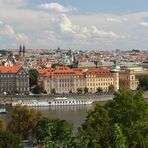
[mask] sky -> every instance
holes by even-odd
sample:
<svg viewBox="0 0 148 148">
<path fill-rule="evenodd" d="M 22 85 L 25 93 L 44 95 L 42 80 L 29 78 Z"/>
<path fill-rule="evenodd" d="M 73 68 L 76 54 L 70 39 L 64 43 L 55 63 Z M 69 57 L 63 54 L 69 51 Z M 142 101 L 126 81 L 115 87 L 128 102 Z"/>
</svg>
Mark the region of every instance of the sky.
<svg viewBox="0 0 148 148">
<path fill-rule="evenodd" d="M 19 48 L 20 44 L 25 44 L 26 48 L 41 49 L 54 49 L 58 47 L 62 48 L 66 48 L 82 50 L 113 50 L 118 49 L 122 50 L 139 49 L 148 49 L 148 0 L 0 0 L 0 49 L 15 49 Z"/>
</svg>

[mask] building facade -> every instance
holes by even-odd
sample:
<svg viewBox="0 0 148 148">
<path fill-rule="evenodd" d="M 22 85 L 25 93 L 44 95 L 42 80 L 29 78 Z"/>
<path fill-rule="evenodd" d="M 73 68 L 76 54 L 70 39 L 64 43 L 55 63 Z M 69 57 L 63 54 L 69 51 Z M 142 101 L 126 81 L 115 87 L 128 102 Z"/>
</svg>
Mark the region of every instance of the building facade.
<svg viewBox="0 0 148 148">
<path fill-rule="evenodd" d="M 132 70 L 121 70 L 119 73 L 119 82 L 120 88 L 127 88 L 132 90 L 136 90 L 139 84 L 139 80 L 137 79 L 136 78 L 135 72 Z"/>
<path fill-rule="evenodd" d="M 0 94 L 29 94 L 29 76 L 28 74 L 22 67 L 18 66 L 12 66 L 6 67 L 4 66 L 0 66 Z"/>
<path fill-rule="evenodd" d="M 107 92 L 109 88 L 110 85 L 113 85 L 115 90 L 118 90 L 119 88 L 119 84 L 118 73 L 113 73 L 107 70 L 100 70 L 95 68 L 91 69 L 82 70 L 75 68 L 72 69 L 68 67 L 60 67 L 53 69 L 54 68 L 42 69 L 38 69 L 39 76 L 38 83 L 39 84 L 43 86 L 44 90 L 46 90 L 47 93 L 51 93 L 54 88 L 56 92 L 57 93 L 61 94 L 64 93 L 68 93 L 70 92 L 77 93 L 80 89 L 83 93 L 84 89 L 84 88 L 88 88 L 88 92 L 89 92 L 93 93 L 97 91 L 98 88 L 100 88 L 105 92 Z"/>
<path fill-rule="evenodd" d="M 50 68 L 46 70 L 38 70 L 38 71 L 40 75 L 38 80 L 39 84 L 41 84 L 46 92 L 48 93 L 52 93 L 52 90 L 55 89 L 55 92 L 60 94 L 65 93 L 70 93 L 68 92 L 76 93 L 78 88 L 81 88 L 83 90 L 85 86 L 85 79 L 83 73 L 81 71 L 77 71 L 68 67 L 59 67 L 54 69 Z"/>
<path fill-rule="evenodd" d="M 119 88 L 119 84 L 118 73 L 113 73 L 108 70 L 93 69 L 89 69 L 84 73 L 86 80 L 86 87 L 88 88 L 89 92 L 95 93 L 95 91 L 96 93 L 98 88 L 102 90 L 103 92 L 107 92 L 109 91 L 109 87 L 112 85 L 114 86 L 114 90 L 117 91 Z"/>
</svg>

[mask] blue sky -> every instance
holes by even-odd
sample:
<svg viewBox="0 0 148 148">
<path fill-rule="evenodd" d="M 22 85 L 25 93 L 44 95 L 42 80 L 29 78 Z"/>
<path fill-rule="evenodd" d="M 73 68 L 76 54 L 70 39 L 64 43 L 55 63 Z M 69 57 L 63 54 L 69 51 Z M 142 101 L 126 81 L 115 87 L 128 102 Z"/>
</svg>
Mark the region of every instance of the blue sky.
<svg viewBox="0 0 148 148">
<path fill-rule="evenodd" d="M 147 8 L 148 4 L 148 0 L 0 0 L 0 49 L 7 48 L 18 48 L 20 44 L 25 44 L 29 48 L 56 48 L 59 46 L 62 48 L 82 49 L 103 50 L 113 50 L 118 48 L 122 50 L 127 50 L 135 48 L 142 49 L 148 49 L 148 10 Z"/>
<path fill-rule="evenodd" d="M 46 3 L 55 2 L 60 3 L 64 5 L 72 5 L 74 7 L 78 8 L 80 13 L 94 12 L 117 13 L 132 12 L 147 11 L 147 4 L 148 4 L 147 0 L 52 0 L 54 1 L 48 0 L 30 0 L 30 3 L 32 6 L 38 4 L 42 3 Z"/>
</svg>

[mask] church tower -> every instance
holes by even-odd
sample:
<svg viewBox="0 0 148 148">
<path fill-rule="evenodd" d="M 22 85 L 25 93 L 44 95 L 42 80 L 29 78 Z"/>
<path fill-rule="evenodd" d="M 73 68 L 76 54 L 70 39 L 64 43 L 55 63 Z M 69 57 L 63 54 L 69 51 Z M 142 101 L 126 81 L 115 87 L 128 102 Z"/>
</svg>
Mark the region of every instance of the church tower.
<svg viewBox="0 0 148 148">
<path fill-rule="evenodd" d="M 21 61 L 22 53 L 22 46 L 20 45 L 19 49 L 18 53 L 19 51 L 18 55 L 19 53 L 19 61 Z"/>
<path fill-rule="evenodd" d="M 23 52 L 22 50 L 23 54 L 23 58 L 25 58 L 25 54 L 26 50 L 25 52 L 26 48 L 25 50 L 25 45 L 23 45 Z"/>
</svg>

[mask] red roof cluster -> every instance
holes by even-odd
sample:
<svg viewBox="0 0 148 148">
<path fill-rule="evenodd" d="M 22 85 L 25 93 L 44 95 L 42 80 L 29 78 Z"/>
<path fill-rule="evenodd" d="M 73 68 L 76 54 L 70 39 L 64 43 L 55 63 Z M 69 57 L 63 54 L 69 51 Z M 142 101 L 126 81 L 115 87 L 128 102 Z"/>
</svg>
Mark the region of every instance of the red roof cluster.
<svg viewBox="0 0 148 148">
<path fill-rule="evenodd" d="M 61 67 L 53 68 L 43 69 L 39 69 L 37 70 L 39 74 L 39 75 L 46 76 L 50 76 L 65 75 L 76 75 L 81 76 L 89 74 L 110 74 L 112 73 L 108 70 L 101 70 L 96 68 L 92 69 L 88 69 L 86 72 L 82 72 L 82 70 L 74 68 L 65 67 L 63 66 L 59 66 Z"/>
<path fill-rule="evenodd" d="M 20 69 L 22 67 L 18 66 L 6 66 L 8 67 L 4 66 L 0 66 L 0 73 L 17 73 Z"/>
<path fill-rule="evenodd" d="M 68 67 L 61 66 L 57 68 L 40 69 L 37 70 L 40 75 L 44 76 L 48 76 L 63 75 L 83 75 L 82 71 L 78 71 L 70 68 Z"/>
</svg>

